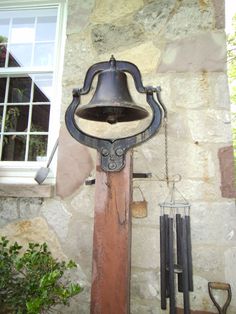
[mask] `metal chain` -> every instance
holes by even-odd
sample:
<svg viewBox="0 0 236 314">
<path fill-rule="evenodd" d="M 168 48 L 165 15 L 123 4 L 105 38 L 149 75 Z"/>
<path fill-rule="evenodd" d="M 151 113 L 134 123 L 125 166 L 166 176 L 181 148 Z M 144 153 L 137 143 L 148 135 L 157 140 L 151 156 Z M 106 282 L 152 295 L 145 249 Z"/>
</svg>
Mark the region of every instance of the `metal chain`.
<svg viewBox="0 0 236 314">
<path fill-rule="evenodd" d="M 169 185 L 169 168 L 168 151 L 168 124 L 167 115 L 164 119 L 164 128 L 165 144 L 165 177 L 167 184 L 168 187 Z"/>
</svg>

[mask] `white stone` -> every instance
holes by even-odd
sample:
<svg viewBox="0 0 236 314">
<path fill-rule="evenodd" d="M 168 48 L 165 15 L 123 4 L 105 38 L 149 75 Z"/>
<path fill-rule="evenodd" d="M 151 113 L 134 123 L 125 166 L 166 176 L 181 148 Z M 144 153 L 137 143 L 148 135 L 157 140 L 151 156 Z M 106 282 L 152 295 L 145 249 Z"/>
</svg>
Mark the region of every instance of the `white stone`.
<svg viewBox="0 0 236 314">
<path fill-rule="evenodd" d="M 72 199 L 71 204 L 72 207 L 74 211 L 85 217 L 92 218 L 94 217 L 94 201 L 95 189 L 95 185 L 91 185 L 85 186 L 86 185 L 82 186 L 77 195 Z M 94 179 L 95 177 L 96 176 L 92 176 L 91 179 Z"/>
<path fill-rule="evenodd" d="M 132 230 L 132 249 L 131 251 L 132 257 L 131 259 L 133 267 L 150 268 L 154 269 L 160 265 L 159 258 L 159 228 L 148 228 L 136 226 Z"/>
<path fill-rule="evenodd" d="M 181 174 L 182 177 L 192 179 L 201 179 L 207 181 L 212 178 L 216 177 L 216 172 L 213 159 L 212 152 L 206 147 L 189 142 L 184 142 L 172 137 L 169 137 L 168 143 L 169 145 L 168 151 L 169 155 L 169 170 L 171 174 Z M 177 150 L 179 152 L 176 154 Z"/>
<path fill-rule="evenodd" d="M 190 37 L 186 37 L 171 41 L 167 44 L 164 51 L 163 50 L 162 59 L 158 67 L 158 72 L 177 72 L 181 74 L 184 73 L 202 73 L 207 76 L 207 72 L 219 72 L 226 71 L 226 52 L 225 41 L 226 43 L 225 33 L 222 31 L 214 31 L 208 32 L 193 33 Z M 201 53 L 206 50 L 205 54 Z"/>
<path fill-rule="evenodd" d="M 209 89 L 208 82 L 208 74 L 206 73 L 198 74 L 178 74 L 173 81 L 172 87 L 172 91 L 175 96 L 175 103 L 177 107 L 188 108 L 203 108 L 209 106 L 209 102 L 208 89 Z"/>
<path fill-rule="evenodd" d="M 192 310 L 196 310 L 215 311 L 215 308 L 209 296 L 208 291 L 208 281 L 207 279 L 200 276 L 194 276 L 193 281 L 194 279 L 194 292 L 190 292 L 190 300 L 191 308 Z"/>
<path fill-rule="evenodd" d="M 224 72 L 218 73 L 214 73 L 202 72 L 200 73 L 178 73 L 173 80 L 171 88 L 174 95 L 175 101 L 176 106 L 182 108 L 190 109 L 205 108 L 230 109 L 228 86 L 227 76 Z"/>
<path fill-rule="evenodd" d="M 52 253 L 54 257 L 57 257 L 64 260 L 68 260 L 62 250 L 59 242 L 53 231 L 49 229 L 46 221 L 42 217 L 38 217 L 30 220 L 23 220 L 16 222 L 11 223 L 5 226 L 4 228 L 0 229 L 0 236 L 6 236 L 9 240 L 13 242 L 17 241 L 19 244 L 24 246 L 24 248 L 27 248 L 29 242 L 44 243 L 45 241 L 48 245 L 49 249 Z"/>
<path fill-rule="evenodd" d="M 69 34 L 79 32 L 88 24 L 91 11 L 93 10 L 95 0 L 85 0 L 87 1 L 79 0 L 70 0 L 68 3 L 68 9 L 67 30 L 67 34 Z"/>
<path fill-rule="evenodd" d="M 168 22 L 165 37 L 172 40 L 175 39 L 182 38 L 194 33 L 202 31 L 211 30 L 214 26 L 214 21 L 213 10 L 209 9 L 211 8 L 207 6 L 203 12 L 196 4 L 192 6 L 181 6 Z"/>
<path fill-rule="evenodd" d="M 232 139 L 232 135 L 230 122 L 231 120 L 230 116 L 230 112 L 225 110 L 217 110 L 209 109 L 207 110 L 200 110 L 198 111 L 194 110 L 188 111 L 187 115 L 187 119 L 190 130 L 192 135 L 192 139 L 195 141 L 217 143 L 229 143 Z"/>
<path fill-rule="evenodd" d="M 91 21 L 94 23 L 108 23 L 121 18 L 130 14 L 140 8 L 143 4 L 143 0 L 132 0 L 128 1 L 124 0 L 119 0 L 115 1 L 111 0 L 105 0 L 101 1 L 96 1 L 95 7 L 91 16 Z"/>
<path fill-rule="evenodd" d="M 219 200 L 220 190 L 219 185 L 213 180 L 192 180 L 183 178 L 180 182 L 177 186 L 177 187 L 181 192 L 190 202 L 194 202 L 198 201 L 199 202 L 203 200 L 206 202 L 211 201 L 215 201 Z"/>
<path fill-rule="evenodd" d="M 232 291 L 232 295 L 234 296 L 236 292 L 236 266 L 235 268 L 236 262 L 236 246 L 232 247 L 225 251 L 224 257 L 225 261 L 225 278 L 226 282 L 230 284 L 231 286 Z M 234 297 L 233 297 L 231 303 L 234 306 L 236 306 L 236 301 Z"/>
<path fill-rule="evenodd" d="M 236 242 L 236 214 L 234 201 L 224 201 L 222 202 L 196 202 L 192 204 L 191 212 L 192 226 L 192 237 L 194 242 L 198 243 L 202 243 L 221 246 L 229 245 L 234 245 Z"/>
<path fill-rule="evenodd" d="M 210 100 L 212 104 L 212 106 L 216 108 L 229 109 L 230 107 L 230 102 L 229 91 L 227 74 L 222 72 L 223 73 L 211 73 L 209 76 L 209 84 Z"/>
<path fill-rule="evenodd" d="M 159 300 L 159 282 L 158 273 L 155 271 L 138 271 L 140 270 L 134 271 L 133 269 L 132 273 L 131 282 L 132 289 L 131 287 L 131 298 L 135 297 L 141 299 L 150 299 L 158 298 Z"/>
<path fill-rule="evenodd" d="M 63 206 L 63 203 L 58 200 L 52 199 L 45 201 L 43 208 L 42 207 L 42 212 L 48 223 L 53 229 L 56 233 L 59 239 L 63 242 L 65 241 L 67 236 L 69 225 L 70 220 L 72 215 L 68 212 L 65 206 Z"/>
<path fill-rule="evenodd" d="M 14 199 L 13 201 L 11 198 L 5 198 L 1 201 L 0 214 L 0 220 L 4 220 L 4 221 L 17 219 L 19 215 L 17 209 L 17 204 Z"/>
<path fill-rule="evenodd" d="M 117 60 L 123 60 L 131 62 L 135 64 L 139 69 L 141 73 L 147 73 L 153 71 L 156 67 L 159 61 L 161 54 L 161 50 L 154 46 L 154 45 L 152 41 L 146 41 L 148 42 L 141 43 L 141 44 L 129 49 L 125 50 L 121 52 L 116 52 L 115 56 Z M 148 59 L 147 56 L 147 50 L 148 52 Z"/>
</svg>

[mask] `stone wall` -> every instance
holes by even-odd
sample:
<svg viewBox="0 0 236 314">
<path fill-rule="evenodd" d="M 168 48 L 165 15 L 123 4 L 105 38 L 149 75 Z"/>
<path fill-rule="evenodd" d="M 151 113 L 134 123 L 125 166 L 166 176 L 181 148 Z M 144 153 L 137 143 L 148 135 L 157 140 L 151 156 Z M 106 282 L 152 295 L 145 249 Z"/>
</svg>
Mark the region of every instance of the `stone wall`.
<svg viewBox="0 0 236 314">
<path fill-rule="evenodd" d="M 74 87 L 81 87 L 88 67 L 97 62 L 109 60 L 111 53 L 117 58 L 135 63 L 142 73 L 144 85 L 160 85 L 162 89 L 162 99 L 168 110 L 169 158 L 169 170 L 171 175 L 179 174 L 183 177 L 177 187 L 191 203 L 192 233 L 194 277 L 194 291 L 191 295 L 191 309 L 215 311 L 207 291 L 207 281 L 221 281 L 230 283 L 233 290 L 233 298 L 228 313 L 236 313 L 236 272 L 234 266 L 236 262 L 236 214 L 234 200 L 221 197 L 221 181 L 218 151 L 231 144 L 230 112 L 226 70 L 226 52 L 224 26 L 224 1 L 218 0 L 116 0 L 68 0 L 67 38 L 65 52 L 61 117 L 61 133 L 58 163 L 57 194 L 52 199 L 0 198 L 0 233 L 22 242 L 33 241 L 46 241 L 58 257 L 73 258 L 78 264 L 78 276 L 85 288 L 83 293 L 72 303 L 70 309 L 61 309 L 62 313 L 89 314 L 94 194 L 94 186 L 84 186 L 84 180 L 89 174 L 94 175 L 96 153 L 75 142 L 68 134 L 64 126 L 64 112 L 71 100 L 71 92 Z M 154 138 L 134 150 L 134 170 L 138 172 L 152 172 L 152 179 L 134 182 L 134 186 L 140 187 L 148 203 L 148 217 L 141 219 L 133 219 L 132 238 L 131 314 L 160 313 L 159 265 L 159 210 L 158 203 L 164 200 L 168 192 L 165 182 L 160 180 L 164 172 L 164 135 L 163 127 Z M 88 130 L 101 134 L 104 130 L 90 124 Z M 131 128 L 143 127 L 135 124 Z"/>
</svg>

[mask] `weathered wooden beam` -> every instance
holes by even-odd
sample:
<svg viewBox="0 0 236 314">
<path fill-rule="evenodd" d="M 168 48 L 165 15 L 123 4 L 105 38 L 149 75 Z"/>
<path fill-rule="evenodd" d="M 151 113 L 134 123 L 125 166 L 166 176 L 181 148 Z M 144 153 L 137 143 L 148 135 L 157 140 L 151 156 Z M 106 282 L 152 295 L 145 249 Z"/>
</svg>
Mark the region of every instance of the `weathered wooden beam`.
<svg viewBox="0 0 236 314">
<path fill-rule="evenodd" d="M 125 167 L 119 172 L 104 172 L 98 163 L 96 175 L 95 202 L 94 232 L 93 245 L 92 289 L 91 290 L 91 314 L 129 314 L 130 309 L 130 267 L 131 231 L 131 218 L 130 207 L 132 195 L 131 191 L 132 185 L 132 158 L 129 152 L 126 156 Z"/>
</svg>

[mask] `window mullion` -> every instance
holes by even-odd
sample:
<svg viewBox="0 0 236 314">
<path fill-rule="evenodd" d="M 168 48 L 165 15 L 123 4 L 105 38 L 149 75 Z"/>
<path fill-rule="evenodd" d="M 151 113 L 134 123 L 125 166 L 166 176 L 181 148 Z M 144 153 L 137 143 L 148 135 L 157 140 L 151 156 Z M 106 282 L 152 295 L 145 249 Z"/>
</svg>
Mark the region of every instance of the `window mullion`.
<svg viewBox="0 0 236 314">
<path fill-rule="evenodd" d="M 2 153 L 4 141 L 4 137 L 5 123 L 6 116 L 7 110 L 7 105 L 9 89 L 9 82 L 10 80 L 8 76 L 6 83 L 6 87 L 4 103 L 3 109 L 2 124 L 1 131 L 2 137 L 1 135 L 0 156 L 0 161 L 2 157 Z"/>
<path fill-rule="evenodd" d="M 30 142 L 30 130 L 31 126 L 32 112 L 33 93 L 33 90 L 34 86 L 33 88 L 34 81 L 32 77 L 31 88 L 30 100 L 29 107 L 28 122 L 27 129 L 26 146 L 25 157 L 25 161 L 28 161 L 29 146 Z"/>
</svg>

